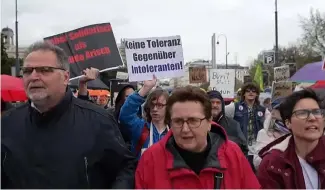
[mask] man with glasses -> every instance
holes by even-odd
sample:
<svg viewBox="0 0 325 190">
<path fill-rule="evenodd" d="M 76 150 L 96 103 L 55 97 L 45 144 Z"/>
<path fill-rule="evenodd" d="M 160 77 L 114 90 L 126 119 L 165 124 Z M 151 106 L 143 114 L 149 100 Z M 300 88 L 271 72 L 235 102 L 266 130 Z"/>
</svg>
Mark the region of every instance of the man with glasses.
<svg viewBox="0 0 325 190">
<path fill-rule="evenodd" d="M 278 189 L 325 189 L 325 156 L 324 152 L 325 148 L 325 137 L 323 136 L 324 128 L 324 109 L 321 109 L 320 104 L 321 101 L 314 91 L 310 89 L 306 89 L 294 93 L 286 98 L 279 108 L 282 120 L 284 121 L 291 133 L 280 138 L 274 141 L 261 150 L 260 155 L 263 158 L 258 170 L 258 178 L 263 188 Z"/>
<path fill-rule="evenodd" d="M 225 111 L 227 116 L 237 121 L 240 125 L 242 132 L 243 132 L 248 144 L 248 155 L 247 157 L 254 171 L 255 169 L 253 162 L 253 159 L 257 152 L 255 148 L 256 146 L 256 141 L 258 132 L 266 126 L 268 126 L 271 119 L 271 113 L 264 106 L 260 105 L 259 98 L 260 91 L 258 86 L 253 83 L 246 83 L 241 89 L 241 101 L 229 105 L 225 107 Z"/>
<path fill-rule="evenodd" d="M 22 70 L 25 90 L 29 99 L 27 103 L 5 114 L 1 119 L 1 146 L 2 162 L 1 166 L 2 174 L 1 188 L 31 189 L 68 188 L 78 189 L 85 188 L 132 188 L 133 178 L 134 180 L 135 159 L 128 150 L 122 138 L 113 115 L 89 102 L 75 98 L 68 87 L 69 79 L 69 65 L 68 58 L 62 49 L 47 42 L 38 42 L 28 48 Z"/>
<path fill-rule="evenodd" d="M 212 124 L 212 106 L 208 95 L 199 88 L 191 86 L 181 88 L 175 89 L 169 98 L 166 107 L 166 119 L 170 124 L 170 131 L 167 136 L 146 150 L 140 159 L 136 172 L 136 188 L 139 189 L 244 189 L 249 188 L 258 189 L 260 186 L 248 162 L 239 147 L 233 142 L 228 140 L 226 133 L 218 124 Z M 212 127 L 217 129 L 213 132 L 209 132 Z"/>
</svg>

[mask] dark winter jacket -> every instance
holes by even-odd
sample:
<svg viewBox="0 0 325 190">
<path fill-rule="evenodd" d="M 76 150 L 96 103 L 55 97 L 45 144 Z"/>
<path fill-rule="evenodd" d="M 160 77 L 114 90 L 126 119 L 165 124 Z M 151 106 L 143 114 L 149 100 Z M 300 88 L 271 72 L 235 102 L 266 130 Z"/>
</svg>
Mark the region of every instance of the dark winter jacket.
<svg viewBox="0 0 325 190">
<path fill-rule="evenodd" d="M 232 118 L 225 116 L 225 103 L 223 98 L 220 92 L 218 91 L 211 91 L 207 93 L 209 94 L 210 99 L 215 98 L 221 100 L 222 106 L 222 110 L 218 117 L 214 118 L 213 117 L 213 121 L 217 123 L 223 127 L 226 132 L 229 139 L 230 140 L 234 141 L 242 150 L 245 155 L 247 155 L 248 151 L 247 142 L 245 137 L 240 127 L 240 124 Z M 213 130 L 214 130 L 214 128 L 210 129 Z"/>
<path fill-rule="evenodd" d="M 63 100 L 55 107 L 49 111 L 44 113 L 40 113 L 31 106 L 30 102 L 6 113 L 1 119 L 1 153 L 2 157 L 1 164 L 1 188 L 17 188 L 15 189 L 27 188 L 31 189 L 44 188 L 64 188 L 69 189 L 90 188 L 94 189 L 105 188 L 114 188 L 125 189 L 134 187 L 134 181 L 135 159 L 127 148 L 118 129 L 117 123 L 112 114 L 92 103 L 75 98 L 68 90 Z"/>
</svg>

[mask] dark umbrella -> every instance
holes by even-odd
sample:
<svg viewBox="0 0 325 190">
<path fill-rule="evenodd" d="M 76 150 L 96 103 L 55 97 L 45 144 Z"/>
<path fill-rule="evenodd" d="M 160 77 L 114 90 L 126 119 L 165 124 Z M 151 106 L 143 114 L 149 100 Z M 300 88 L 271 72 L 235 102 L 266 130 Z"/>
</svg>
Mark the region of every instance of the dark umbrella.
<svg viewBox="0 0 325 190">
<path fill-rule="evenodd" d="M 87 88 L 90 89 L 96 89 L 109 90 L 109 87 L 105 84 L 99 79 L 97 77 L 97 79 L 90 81 L 87 83 Z M 74 89 L 78 88 L 79 84 L 79 80 L 78 79 L 70 81 L 70 85 L 69 83 L 70 88 L 76 88 Z"/>
</svg>

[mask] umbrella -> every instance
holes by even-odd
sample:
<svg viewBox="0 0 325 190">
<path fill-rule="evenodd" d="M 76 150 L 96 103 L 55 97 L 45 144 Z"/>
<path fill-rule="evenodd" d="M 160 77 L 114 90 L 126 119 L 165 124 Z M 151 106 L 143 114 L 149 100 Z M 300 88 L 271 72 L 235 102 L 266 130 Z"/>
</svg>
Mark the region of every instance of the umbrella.
<svg viewBox="0 0 325 190">
<path fill-rule="evenodd" d="M 15 101 L 23 101 L 27 100 L 27 97 L 25 92 L 23 83 L 22 79 L 7 75 L 1 75 L 1 97 L 4 101 L 8 102 Z"/>
<path fill-rule="evenodd" d="M 319 62 L 311 63 L 306 65 L 297 71 L 290 79 L 290 80 L 298 82 L 314 81 L 313 82 L 321 80 L 325 80 L 325 70 L 322 70 L 323 62 L 321 61 Z"/>
<path fill-rule="evenodd" d="M 98 78 L 97 79 L 87 82 L 87 88 L 90 89 L 100 89 L 109 90 L 109 87 L 105 84 Z M 79 84 L 79 80 L 74 80 L 70 81 L 70 85 L 69 83 L 70 88 L 78 88 Z"/>
<path fill-rule="evenodd" d="M 323 81 L 318 81 L 314 84 L 310 86 L 311 88 L 318 89 L 325 89 L 325 80 L 321 80 Z"/>
</svg>

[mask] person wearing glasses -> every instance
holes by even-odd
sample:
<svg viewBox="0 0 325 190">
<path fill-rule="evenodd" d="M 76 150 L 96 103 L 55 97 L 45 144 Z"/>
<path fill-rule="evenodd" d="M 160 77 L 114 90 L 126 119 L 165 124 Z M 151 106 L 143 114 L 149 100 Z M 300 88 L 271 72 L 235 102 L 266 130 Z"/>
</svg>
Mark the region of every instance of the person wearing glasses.
<svg viewBox="0 0 325 190">
<path fill-rule="evenodd" d="M 166 137 L 146 150 L 140 159 L 137 167 L 135 180 L 137 189 L 250 189 L 248 188 L 256 189 L 260 188 L 258 181 L 249 164 L 246 158 L 237 144 L 229 140 L 223 128 L 215 123 L 212 123 L 212 106 L 208 95 L 198 87 L 188 86 L 175 89 L 169 98 L 166 107 L 166 119 L 170 124 L 170 130 Z M 213 133 L 209 131 L 213 128 L 216 128 Z"/>
<path fill-rule="evenodd" d="M 155 76 L 153 76 L 153 79 L 145 81 L 143 87 L 137 92 L 135 92 L 128 96 L 120 110 L 119 118 L 119 122 L 128 130 L 131 137 L 131 148 L 132 152 L 136 154 L 138 159 L 144 151 L 152 145 L 156 143 L 166 135 L 169 129 L 168 122 L 167 124 L 165 118 L 165 114 L 166 104 L 170 93 L 158 87 L 149 94 L 150 91 L 156 86 L 157 80 Z M 143 109 L 145 115 L 145 119 L 138 116 L 138 111 L 142 104 L 144 104 Z"/>
<path fill-rule="evenodd" d="M 257 175 L 262 188 L 277 189 L 325 189 L 325 137 L 323 136 L 324 128 L 324 109 L 320 109 L 320 99 L 312 89 L 305 89 L 294 93 L 286 98 L 284 102 L 281 103 L 280 110 L 281 117 L 290 131 L 291 133 L 279 138 L 268 145 L 260 151 L 262 161 L 258 169 Z"/>
<path fill-rule="evenodd" d="M 259 131 L 269 125 L 271 118 L 271 113 L 264 106 L 260 105 L 259 99 L 260 89 L 256 84 L 252 83 L 246 83 L 241 89 L 241 101 L 229 105 L 225 107 L 226 116 L 232 118 L 240 124 L 240 127 L 247 141 L 248 145 L 248 154 L 247 158 L 249 161 L 253 170 L 256 170 L 253 163 L 254 155 L 258 153 L 255 148 L 256 144 L 257 135 Z"/>
<path fill-rule="evenodd" d="M 134 187 L 134 173 L 136 165 L 136 159 L 128 149 L 123 140 L 114 116 L 102 108 L 91 103 L 74 97 L 68 85 L 70 76 L 68 57 L 62 49 L 48 42 L 41 41 L 31 45 L 27 50 L 22 69 L 24 86 L 29 101 L 23 105 L 7 112 L 1 118 L 1 188 L 26 189 L 106 189 L 111 188 L 126 189 Z"/>
</svg>

